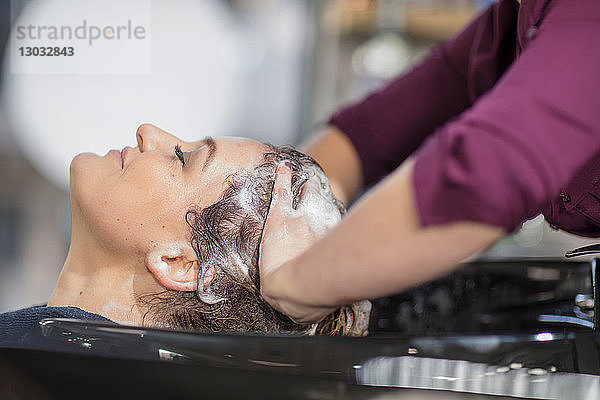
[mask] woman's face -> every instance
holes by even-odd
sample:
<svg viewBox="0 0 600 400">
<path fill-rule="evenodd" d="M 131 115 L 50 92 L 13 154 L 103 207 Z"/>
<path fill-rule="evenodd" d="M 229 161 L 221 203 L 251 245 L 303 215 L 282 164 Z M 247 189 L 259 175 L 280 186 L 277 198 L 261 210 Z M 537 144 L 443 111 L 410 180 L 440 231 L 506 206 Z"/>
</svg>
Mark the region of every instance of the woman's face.
<svg viewBox="0 0 600 400">
<path fill-rule="evenodd" d="M 263 144 L 249 139 L 232 138 L 207 139 L 196 142 L 185 142 L 154 126 L 146 124 L 137 129 L 137 148 L 127 147 L 121 151 L 112 150 L 102 157 L 88 153 L 78 154 L 71 163 L 71 196 L 74 228 L 82 225 L 92 236 L 97 243 L 119 256 L 141 256 L 159 245 L 188 240 L 189 228 L 185 221 L 185 213 L 191 209 L 199 210 L 219 200 L 230 176 L 244 170 L 251 170 L 260 164 L 267 149 Z M 181 146 L 183 162 L 178 158 L 175 149 L 177 145 Z"/>
</svg>

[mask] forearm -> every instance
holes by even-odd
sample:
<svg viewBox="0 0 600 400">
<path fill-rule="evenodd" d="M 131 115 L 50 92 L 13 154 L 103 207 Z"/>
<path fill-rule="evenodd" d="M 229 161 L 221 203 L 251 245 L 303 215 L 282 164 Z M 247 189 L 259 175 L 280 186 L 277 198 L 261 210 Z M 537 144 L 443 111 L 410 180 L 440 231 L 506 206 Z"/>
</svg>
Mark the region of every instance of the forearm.
<svg viewBox="0 0 600 400">
<path fill-rule="evenodd" d="M 334 195 L 346 205 L 352 200 L 363 187 L 362 168 L 358 154 L 354 146 L 344 133 L 334 126 L 328 126 L 328 127 L 312 136 L 308 142 L 302 146 L 302 150 L 313 157 L 321 166 L 329 179 Z"/>
<path fill-rule="evenodd" d="M 309 306 L 336 306 L 367 298 L 375 298 L 399 292 L 442 275 L 450 271 L 464 258 L 489 246 L 503 235 L 503 229 L 476 223 L 461 222 L 428 228 L 421 228 L 417 214 L 411 182 L 412 165 L 408 163 L 398 170 L 362 199 L 336 228 L 302 254 L 279 268 L 265 284 L 269 286 L 265 291 L 280 304 L 291 304 Z"/>
</svg>

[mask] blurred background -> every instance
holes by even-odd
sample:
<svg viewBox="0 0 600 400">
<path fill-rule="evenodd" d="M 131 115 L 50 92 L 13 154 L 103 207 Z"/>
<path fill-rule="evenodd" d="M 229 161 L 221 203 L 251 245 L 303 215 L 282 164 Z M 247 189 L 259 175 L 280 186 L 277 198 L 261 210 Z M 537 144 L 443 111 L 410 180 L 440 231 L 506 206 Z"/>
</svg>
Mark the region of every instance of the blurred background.
<svg viewBox="0 0 600 400">
<path fill-rule="evenodd" d="M 0 111 L 0 312 L 45 302 L 53 289 L 68 249 L 70 236 L 70 214 L 67 189 L 69 160 L 78 152 L 92 151 L 104 154 L 107 150 L 134 144 L 136 127 L 143 122 L 153 123 L 185 139 L 225 135 L 245 136 L 278 144 L 299 144 L 328 119 L 329 115 L 343 104 L 360 98 L 417 63 L 436 45 L 458 31 L 491 1 L 479 0 L 152 0 L 144 11 L 149 19 L 150 54 L 144 71 L 129 73 L 15 73 L 10 67 L 7 42 L 12 27 L 22 19 L 55 13 L 58 18 L 85 16 L 86 1 L 79 1 L 77 9 L 64 10 L 64 1 L 1 1 L 0 5 L 0 54 L 4 54 L 1 86 L 2 104 Z M 528 257 L 562 257 L 564 251 L 593 241 L 554 231 L 539 217 L 526 223 L 519 233 L 505 239 L 481 257 L 487 258 Z"/>
</svg>

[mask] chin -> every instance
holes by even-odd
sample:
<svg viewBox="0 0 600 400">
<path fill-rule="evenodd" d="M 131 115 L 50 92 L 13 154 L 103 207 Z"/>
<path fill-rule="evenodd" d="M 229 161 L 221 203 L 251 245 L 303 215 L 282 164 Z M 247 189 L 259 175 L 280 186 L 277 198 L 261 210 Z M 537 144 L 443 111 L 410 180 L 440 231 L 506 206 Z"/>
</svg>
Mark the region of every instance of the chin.
<svg viewBox="0 0 600 400">
<path fill-rule="evenodd" d="M 72 187 L 74 181 L 78 179 L 78 178 L 86 169 L 86 165 L 89 165 L 89 160 L 93 155 L 90 153 L 80 153 L 73 158 L 70 164 L 70 183 Z"/>
<path fill-rule="evenodd" d="M 98 155 L 91 153 L 80 153 L 73 158 L 70 165 L 70 187 L 71 197 L 75 196 L 78 197 L 78 193 L 85 190 L 82 186 L 88 185 L 94 182 L 98 182 L 96 175 L 101 171 L 102 164 L 101 159 Z"/>
<path fill-rule="evenodd" d="M 82 169 L 86 168 L 89 164 L 89 163 L 94 161 L 100 158 L 99 156 L 93 153 L 85 152 L 87 153 L 81 153 L 76 155 L 71 162 L 70 167 L 70 174 L 77 173 Z"/>
</svg>

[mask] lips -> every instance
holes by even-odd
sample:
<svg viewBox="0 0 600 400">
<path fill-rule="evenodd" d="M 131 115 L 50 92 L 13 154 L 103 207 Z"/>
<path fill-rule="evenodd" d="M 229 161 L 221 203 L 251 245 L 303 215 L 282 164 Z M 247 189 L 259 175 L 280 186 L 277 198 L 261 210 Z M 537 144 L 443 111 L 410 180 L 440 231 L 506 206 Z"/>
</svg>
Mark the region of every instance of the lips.
<svg viewBox="0 0 600 400">
<path fill-rule="evenodd" d="M 123 163 L 121 154 L 122 153 L 117 150 L 110 150 L 109 153 L 121 167 L 122 168 Z"/>
</svg>

